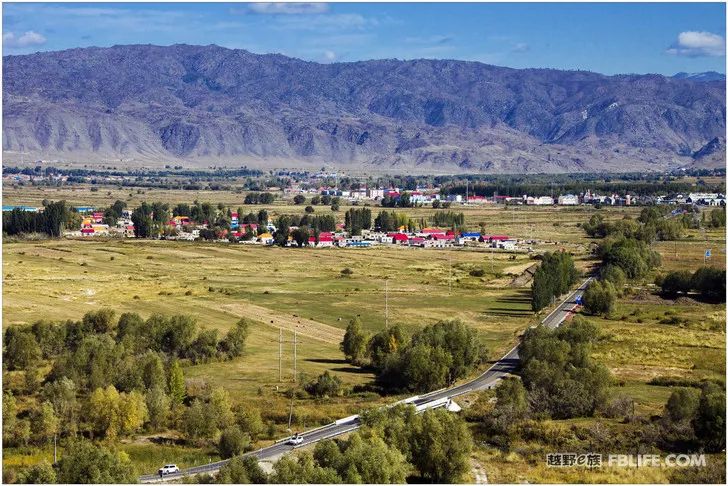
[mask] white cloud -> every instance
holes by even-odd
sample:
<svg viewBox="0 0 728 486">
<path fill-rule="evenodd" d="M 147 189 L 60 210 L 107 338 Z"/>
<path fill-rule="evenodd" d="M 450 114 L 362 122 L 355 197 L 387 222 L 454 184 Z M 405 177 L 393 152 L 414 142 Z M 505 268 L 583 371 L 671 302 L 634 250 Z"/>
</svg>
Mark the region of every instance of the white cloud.
<svg viewBox="0 0 728 486">
<path fill-rule="evenodd" d="M 46 38 L 42 35 L 33 31 L 28 31 L 18 37 L 12 32 L 3 33 L 2 40 L 5 47 L 14 48 L 20 48 L 43 45 L 46 41 Z"/>
<path fill-rule="evenodd" d="M 689 31 L 679 33 L 677 41 L 666 51 L 670 54 L 690 57 L 713 56 L 724 56 L 726 52 L 726 45 L 725 40 L 722 36 L 708 32 Z"/>
<path fill-rule="evenodd" d="M 530 47 L 527 43 L 521 42 L 514 44 L 511 50 L 511 52 L 516 53 L 521 53 L 526 52 L 530 50 Z"/>
<path fill-rule="evenodd" d="M 323 53 L 323 57 L 326 62 L 332 62 L 336 60 L 337 56 L 335 52 L 330 50 L 328 50 Z"/>
<path fill-rule="evenodd" d="M 288 3 L 252 3 L 248 5 L 249 11 L 260 14 L 319 14 L 327 12 L 329 8 L 328 4 L 323 3 L 286 2 Z"/>
</svg>

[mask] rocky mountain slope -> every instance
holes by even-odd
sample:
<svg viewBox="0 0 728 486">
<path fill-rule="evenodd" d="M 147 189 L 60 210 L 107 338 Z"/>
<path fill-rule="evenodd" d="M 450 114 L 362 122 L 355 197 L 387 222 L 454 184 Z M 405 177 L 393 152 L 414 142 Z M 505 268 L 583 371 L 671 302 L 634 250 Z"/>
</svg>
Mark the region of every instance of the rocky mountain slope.
<svg viewBox="0 0 728 486">
<path fill-rule="evenodd" d="M 213 46 L 170 46 L 132 45 L 107 48 L 89 48 L 4 57 L 3 86 L 3 149 L 6 161 L 34 157 L 97 165 L 108 159 L 146 165 L 174 162 L 186 165 L 248 165 L 264 167 L 343 165 L 347 167 L 439 171 L 533 172 L 655 170 L 695 163 L 692 155 L 725 133 L 725 82 L 642 75 L 606 76 L 589 72 L 536 69 L 517 70 L 471 62 L 444 60 L 380 60 L 348 63 L 318 64 L 278 55 L 260 55 Z M 718 155 L 725 159 L 725 144 L 717 144 Z"/>
</svg>

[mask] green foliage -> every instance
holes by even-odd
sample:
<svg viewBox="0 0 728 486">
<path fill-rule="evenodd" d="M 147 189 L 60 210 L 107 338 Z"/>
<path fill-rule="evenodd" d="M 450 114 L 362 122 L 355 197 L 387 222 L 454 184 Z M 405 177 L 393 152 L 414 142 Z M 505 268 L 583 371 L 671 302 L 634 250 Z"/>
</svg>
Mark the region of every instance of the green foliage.
<svg viewBox="0 0 728 486">
<path fill-rule="evenodd" d="M 170 366 L 169 373 L 168 386 L 172 403 L 178 405 L 182 404 L 186 396 L 186 386 L 183 371 L 178 360 L 173 360 Z"/>
<path fill-rule="evenodd" d="M 362 229 L 370 229 L 372 223 L 371 210 L 368 208 L 350 208 L 345 215 L 345 228 L 352 236 L 361 235 Z"/>
<path fill-rule="evenodd" d="M 302 194 L 297 194 L 299 195 L 294 196 L 293 200 L 294 204 L 299 205 L 301 205 L 305 203 L 306 199 Z"/>
<path fill-rule="evenodd" d="M 692 275 L 689 271 L 683 270 L 681 271 L 671 272 L 664 277 L 660 285 L 662 291 L 665 295 L 673 297 L 680 293 L 686 294 L 692 289 Z"/>
<path fill-rule="evenodd" d="M 17 478 L 16 482 L 22 484 L 51 484 L 56 483 L 57 478 L 55 470 L 52 465 L 44 461 L 34 465 L 20 473 Z"/>
<path fill-rule="evenodd" d="M 35 365 L 42 355 L 40 346 L 39 345 L 30 329 L 16 326 L 11 326 L 6 329 L 3 341 L 4 348 L 3 353 L 3 364 L 10 370 L 23 370 Z"/>
<path fill-rule="evenodd" d="M 693 422 L 693 427 L 700 443 L 710 452 L 717 452 L 725 449 L 726 441 L 726 396 L 725 391 L 722 387 L 712 384 L 706 384 L 702 389 L 699 402 Z"/>
<path fill-rule="evenodd" d="M 333 397 L 339 395 L 341 392 L 341 379 L 335 375 L 331 375 L 328 370 L 326 370 L 314 380 L 304 385 L 304 389 L 310 394 L 317 397 Z"/>
<path fill-rule="evenodd" d="M 617 293 L 611 282 L 607 281 L 599 281 L 595 280 L 590 283 L 584 292 L 583 297 L 583 307 L 586 312 L 593 315 L 608 315 L 613 311 L 616 300 Z"/>
<path fill-rule="evenodd" d="M 599 331 L 594 325 L 581 318 L 575 318 L 572 322 L 553 330 L 541 326 L 528 329 L 525 334 L 519 352 L 522 364 L 522 378 L 528 392 L 531 405 L 535 411 L 548 413 L 555 418 L 565 418 L 590 416 L 605 403 L 611 379 L 610 373 L 604 365 L 594 362 L 590 355 L 591 346 L 599 337 Z"/>
<path fill-rule="evenodd" d="M 71 226 L 70 222 L 78 218 L 78 213 L 67 206 L 65 201 L 60 201 L 56 202 L 49 202 L 44 208 L 42 212 L 37 212 L 25 211 L 17 207 L 11 211 L 4 211 L 2 217 L 3 233 L 9 235 L 36 233 L 44 233 L 51 237 L 60 237 L 64 229 Z"/>
<path fill-rule="evenodd" d="M 242 432 L 240 428 L 236 425 L 233 425 L 222 431 L 218 444 L 218 452 L 222 458 L 230 458 L 242 454 L 250 444 L 250 437 Z"/>
<path fill-rule="evenodd" d="M 216 478 L 217 484 L 265 484 L 267 481 L 267 476 L 260 466 L 257 459 L 251 455 L 246 457 L 234 457 L 226 464 L 221 468 Z"/>
<path fill-rule="evenodd" d="M 122 483 L 133 483 L 137 481 L 136 474 L 126 454 L 119 452 L 113 452 L 102 446 L 97 446 L 86 440 L 76 440 L 68 443 L 58 464 L 57 478 L 59 483 L 76 484 Z"/>
<path fill-rule="evenodd" d="M 226 337 L 221 341 L 220 346 L 221 351 L 227 355 L 231 359 L 237 357 L 242 356 L 245 348 L 245 343 L 250 332 L 251 323 L 248 319 L 242 318 L 235 325 L 226 335 Z"/>
<path fill-rule="evenodd" d="M 434 483 L 456 483 L 461 481 L 463 476 L 470 468 L 469 456 L 473 446 L 473 441 L 467 426 L 463 420 L 445 410 L 439 409 L 425 412 L 414 429 L 412 435 L 412 461 L 415 466 L 425 478 Z"/>
<path fill-rule="evenodd" d="M 564 252 L 556 253 L 544 253 L 542 263 L 536 271 L 534 275 L 532 286 L 532 309 L 537 312 L 550 304 L 554 298 L 566 293 L 569 289 L 576 281 L 578 277 L 578 272 L 574 265 L 573 257 L 569 254 Z"/>
<path fill-rule="evenodd" d="M 606 282 L 610 282 L 619 293 L 620 289 L 623 289 L 626 283 L 626 277 L 623 270 L 619 267 L 611 264 L 609 264 L 602 267 L 601 272 L 601 279 Z"/>
<path fill-rule="evenodd" d="M 693 419 L 697 410 L 700 398 L 699 393 L 695 390 L 687 388 L 681 388 L 674 391 L 670 396 L 665 406 L 665 414 L 672 422 L 678 422 Z"/>
<path fill-rule="evenodd" d="M 416 333 L 409 344 L 402 346 L 403 338 L 397 335 L 398 329 L 394 328 L 380 332 L 370 340 L 369 347 L 372 364 L 378 371 L 378 382 L 387 387 L 397 389 L 407 389 L 413 391 L 427 391 L 445 386 L 464 376 L 485 359 L 486 353 L 473 330 L 458 320 L 448 320 L 427 326 Z"/>
<path fill-rule="evenodd" d="M 721 302 L 725 302 L 726 292 L 726 271 L 711 267 L 701 267 L 693 274 L 692 281 L 692 287 L 706 299 Z"/>
<path fill-rule="evenodd" d="M 348 323 L 343 340 L 340 345 L 340 349 L 344 354 L 347 361 L 348 362 L 358 366 L 362 364 L 367 352 L 367 348 L 368 338 L 367 334 L 363 331 L 360 318 L 356 317 Z"/>
<path fill-rule="evenodd" d="M 661 258 L 659 254 L 650 248 L 648 244 L 643 241 L 637 240 L 633 238 L 608 238 L 601 243 L 598 249 L 598 254 L 602 259 L 605 264 L 612 264 L 622 269 L 622 270 L 629 279 L 637 279 L 645 276 L 648 271 L 659 266 L 661 262 Z"/>
<path fill-rule="evenodd" d="M 233 409 L 236 423 L 244 433 L 248 434 L 254 441 L 261 437 L 265 430 L 265 425 L 263 422 L 260 411 L 256 408 L 248 407 L 238 403 Z"/>
<path fill-rule="evenodd" d="M 398 231 L 401 226 L 403 226 L 408 229 L 414 229 L 415 225 L 414 221 L 405 214 L 403 213 L 397 213 L 393 211 L 390 212 L 386 211 L 380 211 L 380 212 L 374 221 L 374 227 L 381 231 L 388 232 Z"/>
</svg>

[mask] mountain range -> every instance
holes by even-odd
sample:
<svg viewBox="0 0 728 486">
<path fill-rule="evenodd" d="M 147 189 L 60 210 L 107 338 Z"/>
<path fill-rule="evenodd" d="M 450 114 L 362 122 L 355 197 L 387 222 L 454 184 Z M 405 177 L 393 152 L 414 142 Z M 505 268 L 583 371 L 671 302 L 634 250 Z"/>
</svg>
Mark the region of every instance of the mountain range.
<svg viewBox="0 0 728 486">
<path fill-rule="evenodd" d="M 216 46 L 177 46 L 129 45 L 106 48 L 85 48 L 3 57 L 3 156 L 6 164 L 39 158 L 72 164 L 156 166 L 173 163 L 191 167 L 246 165 L 261 168 L 341 166 L 361 170 L 388 170 L 442 173 L 483 171 L 496 173 L 660 170 L 689 166 L 712 166 L 725 163 L 726 102 L 724 77 L 717 73 L 662 75 L 603 75 L 591 72 L 544 69 L 514 69 L 473 62 L 450 60 L 382 60 L 321 64 L 275 54 L 262 55 Z"/>
</svg>

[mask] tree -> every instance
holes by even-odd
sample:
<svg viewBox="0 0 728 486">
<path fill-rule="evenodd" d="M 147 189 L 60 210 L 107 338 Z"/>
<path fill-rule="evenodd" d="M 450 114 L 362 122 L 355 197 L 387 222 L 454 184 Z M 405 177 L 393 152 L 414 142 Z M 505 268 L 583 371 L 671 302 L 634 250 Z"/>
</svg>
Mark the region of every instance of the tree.
<svg viewBox="0 0 728 486">
<path fill-rule="evenodd" d="M 166 375 L 163 362 L 159 354 L 153 351 L 149 351 L 140 358 L 141 376 L 145 389 L 149 390 L 157 387 L 166 388 Z"/>
<path fill-rule="evenodd" d="M 182 428 L 188 440 L 195 441 L 204 438 L 212 438 L 217 430 L 214 417 L 207 411 L 204 403 L 200 399 L 196 398 L 192 403 L 185 411 L 182 423 Z"/>
<path fill-rule="evenodd" d="M 575 268 L 573 258 L 570 254 L 563 252 L 547 253 L 543 255 L 542 263 L 534 274 L 532 286 L 532 309 L 537 312 L 544 308 L 552 302 L 553 298 L 566 293 L 575 282 L 578 277 L 578 272 Z"/>
<path fill-rule="evenodd" d="M 396 352 L 405 344 L 405 336 L 400 326 L 395 326 L 385 329 L 374 335 L 369 341 L 367 351 L 373 367 L 380 370 L 384 368 L 387 357 Z"/>
<path fill-rule="evenodd" d="M 257 459 L 253 456 L 241 457 L 233 457 L 233 458 L 221 468 L 216 479 L 218 484 L 265 484 L 267 481 L 267 476 L 260 466 Z"/>
<path fill-rule="evenodd" d="M 178 360 L 173 360 L 170 366 L 168 382 L 168 385 L 170 393 L 170 397 L 173 405 L 181 405 L 186 397 L 186 386 L 183 371 Z"/>
<path fill-rule="evenodd" d="M 613 265 L 605 265 L 601 271 L 601 279 L 604 281 L 610 282 L 615 288 L 619 293 L 622 288 L 623 289 L 626 283 L 626 277 L 623 271 L 620 267 Z"/>
<path fill-rule="evenodd" d="M 256 408 L 248 407 L 238 403 L 234 408 L 235 421 L 242 431 L 250 436 L 252 440 L 256 440 L 262 435 L 265 430 L 265 425 L 263 422 L 260 411 Z"/>
<path fill-rule="evenodd" d="M 331 397 L 336 396 L 340 393 L 341 387 L 341 380 L 336 376 L 330 374 L 328 370 L 326 370 L 314 380 L 306 384 L 303 388 L 309 393 L 317 397 Z"/>
<path fill-rule="evenodd" d="M 235 417 L 232 411 L 231 399 L 229 393 L 223 387 L 217 387 L 211 391 L 208 406 L 208 414 L 217 428 L 221 430 L 226 428 L 233 424 L 235 420 Z"/>
<path fill-rule="evenodd" d="M 218 452 L 222 458 L 230 458 L 241 454 L 250 444 L 250 437 L 242 432 L 238 426 L 234 425 L 227 428 L 221 434 L 218 444 Z"/>
<path fill-rule="evenodd" d="M 152 207 L 145 202 L 142 202 L 140 206 L 133 210 L 131 217 L 132 222 L 134 226 L 134 233 L 137 238 L 148 238 L 157 236 L 158 234 L 154 224 L 154 220 L 152 218 Z"/>
<path fill-rule="evenodd" d="M 119 407 L 121 399 L 119 394 L 115 387 L 111 385 L 105 388 L 98 388 L 93 391 L 89 397 L 88 401 L 86 417 L 89 424 L 93 432 L 107 438 L 112 439 L 116 438 L 119 434 L 121 430 L 119 411 Z"/>
<path fill-rule="evenodd" d="M 35 364 L 41 357 L 41 350 L 35 337 L 29 329 L 22 329 L 14 326 L 8 328 L 5 332 L 3 343 L 5 348 L 3 354 L 3 362 L 9 370 L 23 370 Z"/>
<path fill-rule="evenodd" d="M 592 281 L 585 290 L 583 296 L 583 305 L 586 312 L 593 315 L 607 315 L 612 312 L 616 301 L 616 291 L 610 281 Z"/>
<path fill-rule="evenodd" d="M 242 355 L 245 347 L 245 343 L 250 331 L 251 322 L 247 319 L 243 318 L 237 322 L 233 328 L 229 330 L 226 336 L 220 344 L 221 346 L 221 351 L 225 353 L 231 359 Z"/>
<path fill-rule="evenodd" d="M 321 196 L 317 195 L 316 195 L 311 198 L 311 204 L 314 205 L 319 205 L 321 202 Z"/>
<path fill-rule="evenodd" d="M 726 439 L 726 396 L 725 391 L 721 386 L 710 383 L 703 386 L 701 393 L 699 402 L 693 423 L 693 427 L 696 435 L 707 451 L 712 452 L 717 452 L 725 449 Z"/>
<path fill-rule="evenodd" d="M 593 415 L 594 411 L 605 403 L 611 379 L 608 369 L 591 358 L 591 346 L 599 337 L 599 330 L 595 325 L 577 316 L 569 323 L 553 330 L 544 327 L 530 328 L 525 333 L 519 350 L 522 366 L 521 376 L 528 392 L 530 405 L 534 411 L 547 413 L 556 418 L 567 418 Z"/>
<path fill-rule="evenodd" d="M 10 443 L 10 439 L 14 431 L 15 426 L 17 422 L 17 403 L 15 398 L 11 392 L 8 391 L 3 394 L 2 407 L 2 432 L 3 444 L 7 444 Z"/>
<path fill-rule="evenodd" d="M 45 461 L 34 465 L 20 473 L 17 480 L 17 483 L 30 484 L 51 484 L 56 483 L 57 479 L 56 472 L 52 465 Z"/>
<path fill-rule="evenodd" d="M 312 213 L 316 212 L 315 211 L 314 207 L 310 205 L 309 205 L 305 207 L 305 212 L 309 214 Z"/>
<path fill-rule="evenodd" d="M 401 484 L 405 482 L 409 470 L 409 466 L 403 454 L 398 450 L 386 444 L 382 438 L 375 434 L 354 433 L 347 442 L 342 442 L 343 452 L 337 460 L 327 461 L 334 463 L 329 466 L 337 470 L 344 483 L 385 484 Z M 325 455 L 319 449 L 319 458 Z"/>
<path fill-rule="evenodd" d="M 679 293 L 687 294 L 691 290 L 692 284 L 692 274 L 689 272 L 684 270 L 682 271 L 669 272 L 662 280 L 660 286 L 663 293 L 668 296 L 674 297 Z"/>
<path fill-rule="evenodd" d="M 31 423 L 31 428 L 34 439 L 38 444 L 43 444 L 58 434 L 59 430 L 59 420 L 54 410 L 52 404 L 48 401 L 44 401 L 41 406 L 33 415 L 33 419 Z"/>
<path fill-rule="evenodd" d="M 344 354 L 347 361 L 352 364 L 359 366 L 363 364 L 363 360 L 367 352 L 368 336 L 364 332 L 359 318 L 357 316 L 348 323 L 343 340 L 340 345 L 340 349 Z"/>
<path fill-rule="evenodd" d="M 59 380 L 47 383 L 44 386 L 41 394 L 43 398 L 51 403 L 56 414 L 60 421 L 61 431 L 69 435 L 74 435 L 78 427 L 78 412 L 79 406 L 77 398 L 77 388 L 75 383 L 67 377 L 64 377 Z"/>
<path fill-rule="evenodd" d="M 58 464 L 58 483 L 75 484 L 126 483 L 133 483 L 137 481 L 135 472 L 127 455 L 122 452 L 113 452 L 101 446 L 96 446 L 88 440 L 75 440 L 67 445 Z"/>
<path fill-rule="evenodd" d="M 473 445 L 473 439 L 463 419 L 442 409 L 425 411 L 412 433 L 412 459 L 413 463 L 424 477 L 434 483 L 457 483 L 462 481 L 462 477 L 470 468 L 469 458 Z"/>
<path fill-rule="evenodd" d="M 309 239 L 309 232 L 308 228 L 304 227 L 299 227 L 292 231 L 291 235 L 293 239 L 299 247 L 307 246 Z"/>
<path fill-rule="evenodd" d="M 299 205 L 301 205 L 305 203 L 306 199 L 302 194 L 297 194 L 299 195 L 294 196 L 293 200 L 294 204 Z"/>
<path fill-rule="evenodd" d="M 665 414 L 672 422 L 679 422 L 693 419 L 698 408 L 700 398 L 700 394 L 692 389 L 681 388 L 674 391 L 670 396 L 665 406 Z"/>
<path fill-rule="evenodd" d="M 155 386 L 148 391 L 146 395 L 146 404 L 148 412 L 150 425 L 155 430 L 160 430 L 165 428 L 168 422 L 170 413 L 171 401 L 170 397 L 166 394 L 163 387 L 159 386 Z"/>
<path fill-rule="evenodd" d="M 719 302 L 725 302 L 726 290 L 726 271 L 711 267 L 701 267 L 693 274 L 692 281 L 692 286 L 696 291 L 700 293 L 703 298 Z"/>
<path fill-rule="evenodd" d="M 131 434 L 141 428 L 148 418 L 148 410 L 146 404 L 145 397 L 138 390 L 133 390 L 128 393 L 121 393 L 118 408 L 120 432 L 126 435 Z"/>
</svg>

